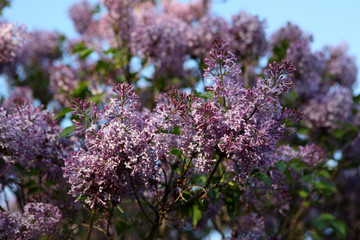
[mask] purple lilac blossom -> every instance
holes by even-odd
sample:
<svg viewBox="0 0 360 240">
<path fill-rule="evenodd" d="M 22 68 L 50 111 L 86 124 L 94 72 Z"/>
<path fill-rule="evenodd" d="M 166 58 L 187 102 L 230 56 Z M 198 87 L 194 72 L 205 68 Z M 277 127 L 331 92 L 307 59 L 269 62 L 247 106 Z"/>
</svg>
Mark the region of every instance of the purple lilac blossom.
<svg viewBox="0 0 360 240">
<path fill-rule="evenodd" d="M 75 28 L 78 33 L 83 34 L 92 22 L 92 16 L 94 8 L 87 0 L 82 0 L 82 1 L 73 5 L 69 8 L 69 16 L 73 22 Z"/>
<path fill-rule="evenodd" d="M 21 98 L 22 99 L 21 101 L 25 100 L 26 102 L 31 103 L 33 102 L 33 93 L 32 89 L 26 86 L 23 86 L 19 87 L 15 87 L 11 92 L 10 96 L 2 102 L 1 108 L 2 106 L 7 112 L 16 111 L 16 107 L 17 103 L 20 99 Z"/>
<path fill-rule="evenodd" d="M 313 39 L 312 35 L 304 32 L 300 27 L 290 22 L 289 22 L 284 26 L 282 27 L 271 35 L 270 40 L 270 44 L 273 46 L 281 46 L 282 43 L 286 42 L 286 46 L 287 44 L 288 46 L 292 43 L 299 40 L 304 41 L 308 43 L 312 43 Z"/>
<path fill-rule="evenodd" d="M 0 230 L 1 228 L 0 237 L 2 239 L 34 239 L 38 239 L 45 235 L 54 235 L 56 226 L 60 221 L 62 217 L 61 211 L 56 207 L 50 204 L 38 203 L 29 203 L 24 206 L 24 210 L 23 214 L 16 212 L 11 213 L 7 212 L 0 212 Z"/>
<path fill-rule="evenodd" d="M 323 95 L 318 98 L 311 99 L 308 104 L 304 107 L 303 111 L 304 115 L 304 119 L 307 125 L 311 128 L 324 128 L 335 129 L 339 124 L 344 123 L 349 119 L 353 102 L 351 91 L 347 88 L 341 87 L 336 87 L 335 89 L 330 89 L 326 95 Z"/>
<path fill-rule="evenodd" d="M 58 47 L 58 41 L 60 36 L 58 33 L 54 32 L 36 30 L 28 34 L 28 38 L 25 44 L 24 44 L 22 53 L 18 56 L 17 61 L 27 66 L 31 66 L 35 63 L 39 65 L 43 70 L 49 69 L 54 59 L 59 56 Z"/>
<path fill-rule="evenodd" d="M 73 69 L 68 66 L 64 65 L 58 65 L 60 66 L 55 66 L 51 68 L 50 75 L 50 85 L 49 87 L 52 93 L 54 94 L 54 98 L 60 103 L 66 106 L 67 106 L 69 101 L 68 98 L 69 94 L 71 94 L 73 90 L 77 87 L 80 80 L 77 78 L 76 73 Z"/>
<path fill-rule="evenodd" d="M 3 108 L 0 108 L 0 137 L 1 141 L 0 145 L 2 149 L 1 156 L 7 164 L 13 164 L 17 163 L 28 170 L 35 167 L 40 168 L 44 175 L 52 179 L 62 179 L 61 172 L 62 158 L 67 154 L 62 141 L 59 137 L 61 129 L 52 119 L 53 115 L 46 111 L 31 105 L 21 98 L 15 98 L 17 104 L 15 112 L 13 108 L 8 114 Z"/>
<path fill-rule="evenodd" d="M 132 86 L 122 84 L 113 89 L 119 95 L 120 99 L 111 99 L 110 103 L 106 108 L 102 117 L 110 122 L 101 126 L 99 130 L 91 126 L 89 131 L 85 134 L 85 145 L 87 150 L 81 149 L 71 154 L 69 158 L 65 159 L 64 176 L 69 178 L 69 182 L 71 186 L 70 194 L 74 196 L 85 195 L 86 201 L 92 209 L 96 204 L 105 205 L 107 201 L 112 201 L 119 202 L 123 200 L 132 192 L 130 187 L 134 181 L 139 182 L 145 182 L 145 187 L 149 185 L 154 176 L 154 172 L 156 161 L 153 156 L 153 151 L 147 143 L 151 137 L 146 130 L 144 120 L 140 114 L 134 109 L 137 97 L 134 93 Z M 137 190 L 142 186 L 137 185 Z"/>
<path fill-rule="evenodd" d="M 9 23 L 0 21 L 0 63 L 7 62 L 12 62 L 13 60 L 19 53 L 22 49 L 23 44 L 26 37 L 25 27 L 23 26 L 17 26 L 13 23 Z"/>
<path fill-rule="evenodd" d="M 355 57 L 353 56 L 349 56 L 347 52 L 348 48 L 347 44 L 342 44 L 337 46 L 333 47 L 328 46 L 324 48 L 324 53 L 327 58 L 327 72 L 329 76 L 331 83 L 337 83 L 342 86 L 350 88 L 353 86 L 357 79 L 358 70 Z"/>
<path fill-rule="evenodd" d="M 231 48 L 233 53 L 238 56 L 239 60 L 246 60 L 251 62 L 258 59 L 259 57 L 263 56 L 267 48 L 267 42 L 265 32 L 265 20 L 260 20 L 258 16 L 253 16 L 246 12 L 242 10 L 239 14 L 232 17 L 232 23 L 229 28 L 229 32 L 232 38 L 231 43 Z"/>
<path fill-rule="evenodd" d="M 183 67 L 182 66 L 185 59 L 186 47 L 186 42 L 179 36 L 183 36 L 188 29 L 188 26 L 180 19 L 165 14 L 163 15 L 157 16 L 149 22 L 138 24 L 132 34 L 132 48 L 134 53 L 150 60 L 154 63 L 156 70 L 156 75 L 161 75 L 168 74 L 178 76 L 183 75 Z"/>
<path fill-rule="evenodd" d="M 209 9 L 209 5 L 207 1 L 199 0 L 191 1 L 187 3 L 179 3 L 178 1 L 174 0 L 168 0 L 163 2 L 163 10 L 165 14 L 168 14 L 176 17 L 183 20 L 188 23 L 201 19 L 208 11 Z"/>
<path fill-rule="evenodd" d="M 256 213 L 248 213 L 248 214 L 241 217 L 238 220 L 237 226 L 234 227 L 232 233 L 231 240 L 252 240 L 263 239 L 265 234 L 265 225 L 263 217 L 258 217 Z"/>
<path fill-rule="evenodd" d="M 320 52 L 312 53 L 308 41 L 302 40 L 297 40 L 292 42 L 287 50 L 286 56 L 292 63 L 296 67 L 296 71 L 291 76 L 294 83 L 294 89 L 299 95 L 301 99 L 305 99 L 313 98 L 321 92 L 326 92 L 327 89 L 325 87 L 322 83 L 322 74 L 325 72 L 326 62 L 325 58 Z"/>
</svg>

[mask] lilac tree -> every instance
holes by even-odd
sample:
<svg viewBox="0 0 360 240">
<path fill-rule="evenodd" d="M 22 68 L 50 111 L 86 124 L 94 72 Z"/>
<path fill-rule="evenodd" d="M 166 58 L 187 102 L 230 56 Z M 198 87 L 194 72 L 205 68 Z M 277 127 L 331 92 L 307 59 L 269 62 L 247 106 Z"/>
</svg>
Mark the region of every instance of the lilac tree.
<svg viewBox="0 0 360 240">
<path fill-rule="evenodd" d="M 9 98 L 1 100 L 0 115 L 0 188 L 2 199 L 0 213 L 1 239 L 94 239 L 98 238 L 117 239 L 201 239 L 213 231 L 219 232 L 224 239 L 293 239 L 309 237 L 315 239 L 355 239 L 359 237 L 358 185 L 359 175 L 359 98 L 352 93 L 357 77 L 357 66 L 344 45 L 324 47 L 321 51 L 313 52 L 311 46 L 313 37 L 294 24 L 288 23 L 270 36 L 265 35 L 265 21 L 244 11 L 232 17 L 230 22 L 210 12 L 211 1 L 199 0 L 183 3 L 173 0 L 164 1 L 161 6 L 157 1 L 144 0 L 132 1 L 104 0 L 95 5 L 83 0 L 70 7 L 69 15 L 78 34 L 76 38 L 70 39 L 60 33 L 38 30 L 30 32 L 25 27 L 0 20 L 0 72 L 12 90 Z M 74 125 L 61 129 L 70 119 Z M 0 10 L 11 2 L 0 2 Z"/>
</svg>

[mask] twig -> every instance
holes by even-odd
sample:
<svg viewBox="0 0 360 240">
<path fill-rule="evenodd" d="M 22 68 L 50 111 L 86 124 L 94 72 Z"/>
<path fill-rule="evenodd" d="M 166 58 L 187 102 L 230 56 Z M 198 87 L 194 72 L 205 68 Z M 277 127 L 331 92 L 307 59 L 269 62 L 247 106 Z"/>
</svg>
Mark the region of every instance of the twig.
<svg viewBox="0 0 360 240">
<path fill-rule="evenodd" d="M 10 163 L 0 174 L 0 178 L 1 177 L 10 169 L 11 165 Z"/>
<path fill-rule="evenodd" d="M 154 225 L 156 225 L 158 224 L 154 222 L 148 215 L 143 207 L 143 206 L 137 193 L 133 179 L 130 174 L 129 172 L 130 184 L 136 198 L 138 204 L 141 210 L 148 221 Z"/>
<path fill-rule="evenodd" d="M 113 215 L 113 211 L 115 206 L 116 205 L 112 203 L 112 207 L 110 212 L 107 224 L 106 233 L 107 236 L 111 236 L 109 232 L 111 221 Z"/>
<path fill-rule="evenodd" d="M 94 208 L 91 212 L 91 214 L 89 228 L 86 238 L 86 240 L 90 240 L 90 238 L 93 226 L 93 220 L 95 211 Z"/>
</svg>

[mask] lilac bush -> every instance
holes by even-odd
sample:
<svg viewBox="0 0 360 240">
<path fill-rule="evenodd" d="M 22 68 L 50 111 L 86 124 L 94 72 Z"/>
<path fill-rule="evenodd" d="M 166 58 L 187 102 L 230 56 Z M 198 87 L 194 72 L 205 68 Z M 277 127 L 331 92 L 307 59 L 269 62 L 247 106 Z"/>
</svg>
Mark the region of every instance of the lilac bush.
<svg viewBox="0 0 360 240">
<path fill-rule="evenodd" d="M 353 92 L 358 72 L 354 57 L 350 55 L 346 45 L 328 46 L 319 51 L 312 51 L 313 36 L 292 23 L 288 23 L 272 34 L 266 35 L 266 20 L 242 10 L 228 21 L 211 13 L 211 1 L 197 0 L 184 3 L 174 0 L 160 2 L 147 0 L 135 1 L 103 0 L 94 5 L 85 0 L 81 0 L 70 7 L 68 13 L 78 34 L 72 39 L 60 33 L 40 30 L 26 31 L 24 26 L 0 20 L 0 72 L 12 91 L 6 99 L 1 99 L 0 116 L 0 239 L 169 239 L 201 239 L 216 231 L 225 239 L 357 239 L 359 235 L 358 219 L 359 157 L 360 97 Z"/>
</svg>

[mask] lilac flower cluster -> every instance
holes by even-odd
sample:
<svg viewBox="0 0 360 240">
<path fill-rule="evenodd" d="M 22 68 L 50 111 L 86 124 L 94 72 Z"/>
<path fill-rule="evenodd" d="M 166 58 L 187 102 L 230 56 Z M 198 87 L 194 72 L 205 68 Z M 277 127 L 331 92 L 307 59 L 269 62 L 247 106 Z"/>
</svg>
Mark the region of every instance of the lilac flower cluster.
<svg viewBox="0 0 360 240">
<path fill-rule="evenodd" d="M 331 78 L 328 81 L 332 83 L 337 83 L 345 87 L 351 88 L 354 84 L 356 82 L 358 71 L 356 63 L 354 56 L 349 56 L 347 53 L 348 48 L 345 43 L 334 47 L 327 46 L 324 50 L 325 55 L 327 58 L 327 73 L 330 75 L 327 77 Z"/>
<path fill-rule="evenodd" d="M 314 37 L 310 34 L 303 32 L 303 30 L 298 26 L 290 22 L 289 22 L 284 26 L 282 27 L 270 36 L 270 43 L 273 47 L 277 46 L 279 47 L 284 44 L 288 45 L 288 46 L 292 43 L 296 41 L 304 41 L 308 43 L 312 42 Z"/>
<path fill-rule="evenodd" d="M 321 164 L 321 162 L 325 159 L 325 155 L 324 151 L 314 144 L 310 144 L 312 145 L 300 146 L 299 146 L 298 150 L 296 150 L 288 145 L 281 146 L 277 151 L 278 159 L 278 160 L 282 160 L 286 162 L 288 162 L 292 159 L 298 159 L 307 164 L 314 166 Z"/>
<path fill-rule="evenodd" d="M 224 19 L 220 17 L 216 17 L 208 15 L 206 15 L 200 19 L 197 24 L 195 24 L 189 28 L 190 29 L 186 32 L 187 54 L 194 59 L 198 58 L 202 60 L 207 56 L 208 52 L 209 43 L 217 36 L 223 36 L 227 34 L 228 28 L 227 23 Z"/>
<path fill-rule="evenodd" d="M 135 22 L 134 21 L 133 8 L 141 1 L 137 0 L 103 0 L 103 3 L 107 9 L 110 22 L 112 23 L 112 27 L 114 30 L 115 34 L 121 37 L 122 41 L 130 41 L 130 34 L 133 28 Z"/>
<path fill-rule="evenodd" d="M 61 178 L 61 167 L 62 159 L 65 155 L 65 149 L 59 136 L 61 129 L 52 119 L 52 114 L 37 107 L 32 106 L 29 102 L 21 98 L 15 98 L 16 108 L 10 110 L 10 114 L 1 107 L 0 110 L 0 137 L 1 141 L 0 146 L 2 150 L 0 155 L 6 164 L 13 164 L 17 163 L 28 170 L 35 167 L 40 168 L 44 175 L 52 179 L 57 179 Z"/>
<path fill-rule="evenodd" d="M 262 239 L 264 238 L 265 227 L 265 223 L 264 222 L 263 217 L 258 217 L 256 213 L 249 213 L 249 214 L 242 216 L 238 221 L 237 225 L 234 229 L 232 233 L 231 240 L 233 240 Z"/>
<path fill-rule="evenodd" d="M 232 38 L 232 50 L 241 60 L 246 59 L 250 62 L 256 60 L 264 54 L 267 49 L 267 42 L 264 27 L 265 21 L 261 20 L 256 16 L 253 16 L 243 11 L 238 14 L 232 17 L 232 23 L 229 29 L 229 32 Z"/>
<path fill-rule="evenodd" d="M 2 107 L 7 111 L 9 112 L 16 111 L 16 105 L 20 103 L 25 101 L 29 103 L 32 103 L 33 101 L 33 93 L 32 89 L 26 86 L 22 86 L 24 87 L 15 87 L 11 92 L 10 96 L 2 102 L 1 108 Z"/>
<path fill-rule="evenodd" d="M 125 199 L 132 191 L 131 185 L 136 184 L 136 189 L 141 189 L 141 182 L 145 182 L 149 184 L 151 179 L 155 178 L 155 167 L 154 152 L 148 142 L 151 138 L 146 127 L 145 120 L 139 112 L 135 111 L 136 96 L 132 86 L 123 84 L 116 87 L 114 90 L 121 99 L 112 99 L 110 103 L 101 117 L 109 121 L 98 130 L 90 126 L 90 131 L 86 134 L 85 141 L 86 150 L 82 149 L 71 154 L 65 161 L 64 176 L 69 178 L 69 183 L 72 185 L 70 193 L 75 196 L 82 195 L 86 196 L 86 201 L 92 208 L 99 203 L 104 205 L 109 201 L 119 202 Z"/>
<path fill-rule="evenodd" d="M 342 87 L 337 87 L 339 88 L 332 89 L 325 95 L 321 96 L 317 99 L 311 99 L 308 105 L 304 107 L 303 111 L 304 115 L 304 119 L 309 127 L 313 128 L 326 128 L 333 129 L 340 125 L 338 123 L 346 123 L 351 115 L 351 110 L 353 103 L 352 95 L 350 90 L 346 88 Z"/>
<path fill-rule="evenodd" d="M 225 42 L 215 42 L 214 48 L 217 50 L 209 55 L 214 56 L 214 60 L 206 60 L 209 67 L 205 72 L 207 76 L 211 75 L 214 79 L 214 99 L 220 99 L 223 103 L 225 109 L 220 111 L 225 112 L 223 121 L 226 125 L 227 132 L 221 137 L 219 147 L 228 157 L 232 156 L 235 161 L 235 169 L 245 172 L 252 168 L 254 164 L 258 166 L 267 165 L 266 154 L 274 149 L 275 144 L 284 134 L 287 130 L 285 126 L 281 124 L 283 116 L 281 112 L 281 106 L 279 100 L 279 95 L 288 92 L 292 83 L 286 76 L 294 70 L 288 62 L 284 62 L 281 66 L 276 63 L 269 66 L 268 74 L 268 78 L 260 79 L 257 86 L 251 89 L 244 88 L 241 83 L 238 77 L 239 71 L 230 52 L 227 58 L 224 51 Z"/>
<path fill-rule="evenodd" d="M 132 41 L 133 51 L 152 61 L 156 67 L 157 74 L 162 75 L 169 72 L 172 75 L 178 76 L 183 74 L 182 70 L 182 66 L 185 59 L 186 42 L 177 36 L 183 36 L 187 28 L 186 24 L 182 21 L 169 15 L 162 15 L 160 16 L 155 16 L 150 22 L 146 22 L 137 25 L 132 35 Z"/>
<path fill-rule="evenodd" d="M 0 21 L 0 63 L 5 62 L 9 62 L 13 61 L 16 56 L 18 55 L 22 48 L 22 46 L 26 37 L 25 27 L 21 26 L 17 26 L 13 23 L 9 23 Z"/>
<path fill-rule="evenodd" d="M 83 34 L 87 29 L 92 22 L 93 7 L 92 6 L 87 0 L 82 0 L 82 1 L 73 5 L 69 8 L 69 15 L 71 19 L 72 20 L 76 30 L 79 34 Z"/>
<path fill-rule="evenodd" d="M 201 19 L 203 16 L 207 14 L 209 5 L 206 1 L 201 0 L 191 1 L 187 3 L 180 3 L 175 0 L 169 0 L 164 2 L 163 6 L 163 10 L 165 14 L 168 14 L 176 17 L 183 20 L 188 23 L 192 23 L 194 21 Z"/>
<path fill-rule="evenodd" d="M 320 92 L 326 92 L 325 86 L 322 83 L 322 76 L 324 72 L 326 66 L 326 62 L 324 56 L 318 52 L 312 54 L 308 41 L 304 40 L 297 40 L 292 42 L 287 50 L 287 58 L 293 63 L 297 70 L 294 72 L 292 77 L 294 84 L 294 90 L 298 93 L 301 98 L 306 99 L 313 97 Z"/>
<path fill-rule="evenodd" d="M 69 104 L 68 103 L 68 96 L 65 95 L 67 94 L 71 94 L 73 90 L 77 87 L 80 80 L 77 78 L 75 70 L 74 70 L 68 66 L 64 65 L 60 65 L 52 68 L 50 72 L 50 89 L 54 94 L 54 98 L 62 104 L 65 105 Z"/>
<path fill-rule="evenodd" d="M 57 207 L 50 204 L 38 203 L 29 203 L 25 205 L 23 214 L 16 212 L 11 213 L 9 212 L 0 212 L 0 230 L 1 228 L 0 237 L 2 239 L 38 239 L 45 235 L 54 235 L 56 229 L 56 225 L 61 221 L 62 217 L 61 211 Z"/>
<path fill-rule="evenodd" d="M 28 38 L 25 44 L 24 43 L 22 54 L 18 58 L 18 62 L 23 64 L 29 67 L 35 64 L 45 70 L 50 68 L 53 60 L 59 56 L 58 47 L 59 43 L 58 42 L 60 35 L 54 32 L 44 31 L 37 30 L 29 33 Z"/>
</svg>

